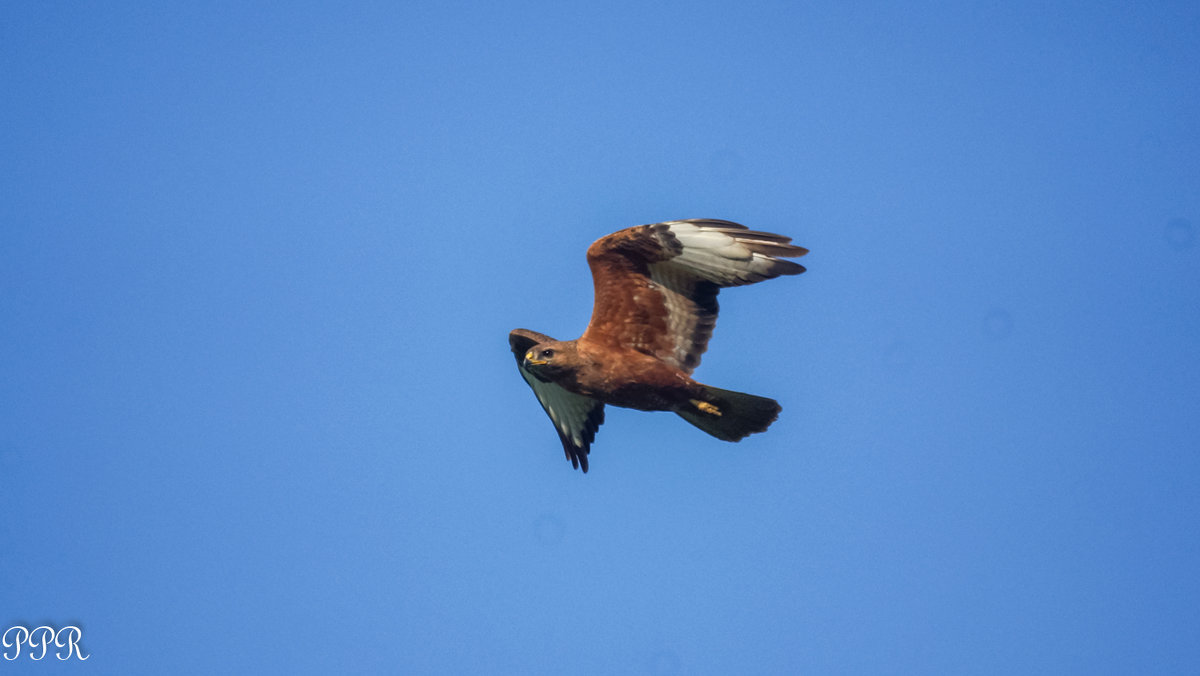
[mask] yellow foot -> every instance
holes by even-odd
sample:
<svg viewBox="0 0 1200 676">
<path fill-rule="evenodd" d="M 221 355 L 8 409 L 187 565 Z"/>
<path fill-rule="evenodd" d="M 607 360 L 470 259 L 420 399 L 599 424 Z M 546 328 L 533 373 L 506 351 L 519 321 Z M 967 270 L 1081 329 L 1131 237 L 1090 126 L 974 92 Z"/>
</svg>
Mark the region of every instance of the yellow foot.
<svg viewBox="0 0 1200 676">
<path fill-rule="evenodd" d="M 720 417 L 722 414 L 718 407 L 711 403 L 693 399 L 689 401 L 699 410 L 704 413 L 715 416 Z"/>
</svg>

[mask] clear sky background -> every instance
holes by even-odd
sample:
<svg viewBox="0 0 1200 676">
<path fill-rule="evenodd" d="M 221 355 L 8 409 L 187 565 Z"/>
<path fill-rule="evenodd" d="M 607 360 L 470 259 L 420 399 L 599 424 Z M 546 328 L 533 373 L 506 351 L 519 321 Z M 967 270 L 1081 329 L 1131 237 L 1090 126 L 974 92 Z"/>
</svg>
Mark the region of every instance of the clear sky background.
<svg viewBox="0 0 1200 676">
<path fill-rule="evenodd" d="M 4 673 L 863 673 L 1198 673 L 1200 659 L 1200 4 L 1178 3 L 462 3 L 4 3 L 0 19 L 0 624 L 79 624 L 87 665 L 3 663 Z M 518 326 L 572 339 L 586 326 L 592 298 L 584 251 L 592 240 L 626 226 L 689 217 L 720 217 L 789 236 L 810 249 L 807 274 L 722 293 L 722 317 L 697 379 L 779 399 L 784 412 L 769 432 L 733 445 L 708 437 L 674 416 L 610 409 L 586 476 L 569 468 L 552 427 L 515 368 L 505 334 Z"/>
</svg>

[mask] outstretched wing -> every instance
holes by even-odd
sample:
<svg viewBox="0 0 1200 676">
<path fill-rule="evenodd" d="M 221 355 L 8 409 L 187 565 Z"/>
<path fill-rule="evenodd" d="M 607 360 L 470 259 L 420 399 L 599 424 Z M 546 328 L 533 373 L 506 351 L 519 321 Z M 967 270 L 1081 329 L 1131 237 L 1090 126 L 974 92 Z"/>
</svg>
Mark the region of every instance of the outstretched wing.
<svg viewBox="0 0 1200 676">
<path fill-rule="evenodd" d="M 509 342 L 522 376 L 534 392 L 538 400 L 554 424 L 563 446 L 565 454 L 575 468 L 581 468 L 585 474 L 588 470 L 588 453 L 596 432 L 604 419 L 604 405 L 599 401 L 571 392 L 552 382 L 540 380 L 523 367 L 523 356 L 534 345 L 554 340 L 540 333 L 522 329 L 510 331 Z"/>
<path fill-rule="evenodd" d="M 756 283 L 782 275 L 804 273 L 804 266 L 784 259 L 803 256 L 808 250 L 791 244 L 789 237 L 751 230 L 742 225 L 724 220 L 692 219 L 631 227 L 599 239 L 588 248 L 588 259 L 594 280 L 595 298 L 591 322 L 579 342 L 592 342 L 616 347 L 637 349 L 689 373 L 698 365 L 715 326 L 718 310 L 717 296 L 720 288 Z"/>
</svg>

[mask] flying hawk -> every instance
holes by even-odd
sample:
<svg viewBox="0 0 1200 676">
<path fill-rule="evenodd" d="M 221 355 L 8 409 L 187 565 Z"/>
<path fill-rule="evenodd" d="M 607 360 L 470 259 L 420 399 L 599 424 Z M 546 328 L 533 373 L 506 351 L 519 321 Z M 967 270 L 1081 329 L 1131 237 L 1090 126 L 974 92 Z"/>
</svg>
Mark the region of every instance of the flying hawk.
<svg viewBox="0 0 1200 676">
<path fill-rule="evenodd" d="M 588 247 L 587 258 L 594 279 L 595 299 L 590 324 L 579 339 L 564 342 L 524 328 L 511 331 L 508 339 L 520 371 L 556 427 L 566 455 L 573 466 L 587 472 L 589 447 L 604 418 L 604 404 L 650 411 L 672 411 L 710 435 L 726 441 L 737 441 L 748 435 L 766 430 L 782 409 L 773 399 L 715 388 L 696 382 L 689 375 L 699 363 L 717 321 L 719 288 L 749 284 L 806 271 L 800 264 L 784 259 L 802 256 L 808 252 L 781 235 L 749 230 L 741 224 L 716 219 L 693 219 L 634 226 L 601 238 Z"/>
</svg>

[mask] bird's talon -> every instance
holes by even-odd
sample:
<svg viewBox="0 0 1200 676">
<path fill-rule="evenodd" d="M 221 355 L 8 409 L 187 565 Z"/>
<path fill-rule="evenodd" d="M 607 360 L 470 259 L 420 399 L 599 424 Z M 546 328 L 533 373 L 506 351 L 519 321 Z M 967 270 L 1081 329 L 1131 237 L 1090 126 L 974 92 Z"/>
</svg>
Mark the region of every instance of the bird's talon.
<svg viewBox="0 0 1200 676">
<path fill-rule="evenodd" d="M 711 403 L 698 400 L 691 400 L 691 403 L 697 407 L 701 412 L 719 417 L 723 414 L 718 407 Z"/>
</svg>

